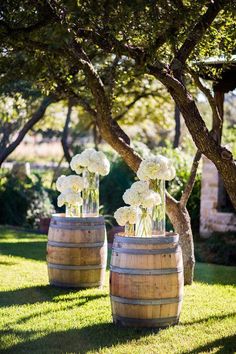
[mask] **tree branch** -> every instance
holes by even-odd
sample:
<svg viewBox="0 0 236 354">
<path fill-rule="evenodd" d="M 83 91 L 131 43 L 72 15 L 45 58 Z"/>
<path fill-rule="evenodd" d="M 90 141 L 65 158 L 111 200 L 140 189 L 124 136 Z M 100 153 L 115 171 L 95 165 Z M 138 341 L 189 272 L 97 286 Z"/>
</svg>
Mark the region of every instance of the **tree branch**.
<svg viewBox="0 0 236 354">
<path fill-rule="evenodd" d="M 44 115 L 47 108 L 51 103 L 56 102 L 56 100 L 54 96 L 49 96 L 44 98 L 38 109 L 37 109 L 33 115 L 30 120 L 28 120 L 18 134 L 17 138 L 5 149 L 0 153 L 0 166 L 4 161 L 16 148 L 21 142 L 32 127 L 41 119 L 42 119 Z"/>
<path fill-rule="evenodd" d="M 227 3 L 227 0 L 215 0 L 211 1 L 206 12 L 200 17 L 198 21 L 195 25 L 190 32 L 188 36 L 178 51 L 173 60 L 170 67 L 174 70 L 179 70 L 183 66 L 190 55 L 196 46 L 201 40 L 205 33 L 220 11 L 224 6 L 225 3 Z"/>
<path fill-rule="evenodd" d="M 186 185 L 181 197 L 180 202 L 180 203 L 182 207 L 186 207 L 187 203 L 192 191 L 193 187 L 194 187 L 195 179 L 197 172 L 197 171 L 201 157 L 201 153 L 198 151 L 197 151 L 193 160 L 193 161 L 189 178 Z"/>
<path fill-rule="evenodd" d="M 64 155 L 68 163 L 70 163 L 71 159 L 71 155 L 69 150 L 68 141 L 69 123 L 70 125 L 71 116 L 73 105 L 72 101 L 69 98 L 68 103 L 68 109 L 65 122 L 64 128 L 62 133 L 62 137 L 61 141 L 64 153 Z"/>
<path fill-rule="evenodd" d="M 197 73 L 192 70 L 191 69 L 190 73 L 193 78 L 196 85 L 203 93 L 206 97 L 208 101 L 212 111 L 213 116 L 212 131 L 212 135 L 215 140 L 220 143 L 220 132 L 222 131 L 223 123 L 223 118 L 220 113 L 217 106 L 214 98 L 212 95 L 210 90 L 204 85 L 202 83 Z"/>
</svg>

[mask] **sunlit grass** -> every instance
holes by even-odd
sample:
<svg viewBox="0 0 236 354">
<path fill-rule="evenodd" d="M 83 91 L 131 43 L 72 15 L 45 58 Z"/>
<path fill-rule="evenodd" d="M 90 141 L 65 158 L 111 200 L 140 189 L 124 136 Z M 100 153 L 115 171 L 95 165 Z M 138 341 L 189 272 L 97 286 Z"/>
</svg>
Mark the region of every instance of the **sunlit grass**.
<svg viewBox="0 0 236 354">
<path fill-rule="evenodd" d="M 155 331 L 115 327 L 112 323 L 110 304 L 108 293 L 108 271 L 106 285 L 103 290 L 95 289 L 79 291 L 66 290 L 50 287 L 48 283 L 45 259 L 46 237 L 14 231 L 0 229 L 1 250 L 0 265 L 0 347 L 2 353 L 35 353 L 39 354 L 48 353 L 122 353 L 127 354 L 158 353 L 162 354 L 183 353 L 235 353 L 235 334 L 236 290 L 234 285 L 236 278 L 236 268 L 210 265 L 198 263 L 196 273 L 196 282 L 191 286 L 185 287 L 185 296 L 180 325 L 156 332 Z"/>
</svg>

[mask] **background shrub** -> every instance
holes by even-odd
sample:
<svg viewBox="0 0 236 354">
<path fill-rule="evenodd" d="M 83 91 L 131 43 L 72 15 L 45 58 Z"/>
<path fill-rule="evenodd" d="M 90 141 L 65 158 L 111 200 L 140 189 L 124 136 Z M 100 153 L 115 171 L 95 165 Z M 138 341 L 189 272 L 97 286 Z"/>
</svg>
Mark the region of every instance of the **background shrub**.
<svg viewBox="0 0 236 354">
<path fill-rule="evenodd" d="M 48 194 L 43 185 L 41 176 L 33 173 L 31 177 L 25 177 L 23 180 L 8 173 L 1 179 L 0 192 L 0 223 L 5 224 L 28 227 L 32 228 L 38 226 L 40 217 L 46 217 L 50 216 L 54 209 Z"/>
</svg>

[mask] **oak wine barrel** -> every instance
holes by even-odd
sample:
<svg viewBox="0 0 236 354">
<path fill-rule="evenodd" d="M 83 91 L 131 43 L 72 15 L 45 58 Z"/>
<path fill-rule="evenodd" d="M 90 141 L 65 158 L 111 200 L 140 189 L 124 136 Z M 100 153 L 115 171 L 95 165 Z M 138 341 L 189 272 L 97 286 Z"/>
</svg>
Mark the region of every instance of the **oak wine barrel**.
<svg viewBox="0 0 236 354">
<path fill-rule="evenodd" d="M 143 327 L 164 328 L 178 323 L 182 304 L 183 294 L 183 267 L 182 252 L 178 243 L 179 239 L 179 235 L 172 233 L 167 233 L 166 236 L 148 237 L 129 237 L 116 235 L 113 242 L 110 272 L 110 295 L 113 319 L 113 322 L 124 326 Z"/>
<path fill-rule="evenodd" d="M 78 288 L 101 287 L 104 282 L 107 258 L 107 245 L 105 224 L 103 217 L 87 217 L 83 218 L 75 217 L 67 217 L 63 214 L 54 214 L 51 219 L 48 236 L 47 251 L 47 261 L 49 281 L 51 285 L 70 288 Z"/>
</svg>

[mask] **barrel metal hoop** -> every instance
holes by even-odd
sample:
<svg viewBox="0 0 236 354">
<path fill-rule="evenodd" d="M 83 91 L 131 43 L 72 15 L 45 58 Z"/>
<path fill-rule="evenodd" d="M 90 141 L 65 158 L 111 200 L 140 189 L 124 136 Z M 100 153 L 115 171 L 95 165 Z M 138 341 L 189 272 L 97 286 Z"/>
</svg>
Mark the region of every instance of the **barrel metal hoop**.
<svg viewBox="0 0 236 354">
<path fill-rule="evenodd" d="M 104 224 L 99 225 L 87 224 L 89 225 L 78 223 L 74 223 L 71 225 L 67 223 L 57 223 L 51 222 L 50 224 L 50 228 L 56 229 L 73 230 L 85 230 L 89 231 L 96 230 L 103 230 L 104 228 Z"/>
<path fill-rule="evenodd" d="M 110 265 L 110 269 L 112 272 L 124 274 L 137 275 L 160 275 L 173 274 L 180 273 L 184 270 L 183 269 L 182 267 L 172 268 L 154 269 L 142 269 L 126 268 L 122 268 Z"/>
<path fill-rule="evenodd" d="M 145 323 L 148 325 L 152 325 L 156 326 L 160 325 L 164 326 L 165 325 L 167 326 L 173 324 L 178 323 L 179 318 L 177 317 L 154 318 L 150 319 L 131 318 L 122 316 L 116 315 L 113 314 L 113 319 L 116 321 L 123 321 L 127 323 L 135 325 L 135 323 L 138 323 L 142 325 L 145 325 Z"/>
<path fill-rule="evenodd" d="M 52 221 L 59 221 L 73 223 L 75 222 L 83 224 L 85 223 L 90 224 L 104 224 L 104 218 L 103 216 L 91 217 L 68 217 L 64 215 L 66 214 L 53 214 L 51 220 Z"/>
<path fill-rule="evenodd" d="M 92 265 L 81 266 L 77 265 L 70 265 L 56 264 L 48 263 L 48 268 L 64 270 L 87 270 L 100 269 L 104 269 L 106 268 L 106 264 Z"/>
<path fill-rule="evenodd" d="M 133 299 L 120 297 L 112 295 L 110 295 L 111 300 L 122 304 L 137 305 L 159 305 L 166 304 L 177 303 L 181 302 L 183 298 L 181 296 L 174 298 L 153 299 Z"/>
<path fill-rule="evenodd" d="M 50 285 L 59 286 L 59 287 L 74 288 L 85 288 L 94 287 L 98 287 L 102 286 L 102 284 L 101 282 L 85 283 L 77 283 L 79 284 L 71 283 L 65 283 L 52 280 L 54 281 L 51 281 L 50 279 Z"/>
<path fill-rule="evenodd" d="M 82 242 L 84 243 L 74 243 L 64 242 L 48 241 L 48 246 L 66 248 L 98 248 L 103 246 L 106 245 L 106 242 L 88 243 Z"/>
<path fill-rule="evenodd" d="M 127 237 L 115 235 L 114 241 L 121 242 L 125 244 L 163 244 L 174 243 L 178 243 L 179 239 L 179 236 L 177 235 L 173 236 L 169 236 L 149 237 L 150 238 L 142 237 L 144 238 L 138 237 Z"/>
<path fill-rule="evenodd" d="M 176 252 L 181 250 L 179 246 L 177 246 L 173 248 L 159 249 L 154 249 L 156 250 L 150 249 L 129 249 L 113 247 L 112 250 L 113 252 L 126 254 L 141 255 L 148 255 L 163 254 L 167 254 L 176 253 Z"/>
</svg>

